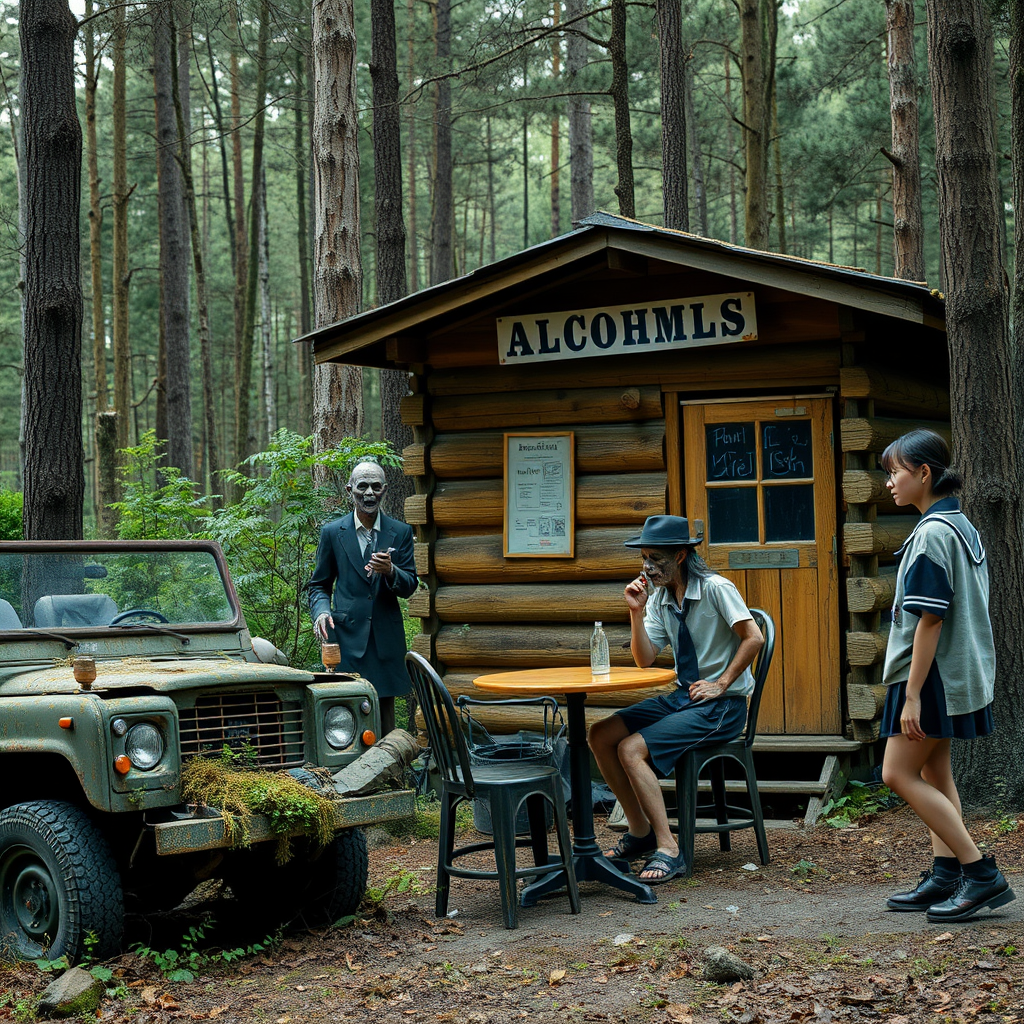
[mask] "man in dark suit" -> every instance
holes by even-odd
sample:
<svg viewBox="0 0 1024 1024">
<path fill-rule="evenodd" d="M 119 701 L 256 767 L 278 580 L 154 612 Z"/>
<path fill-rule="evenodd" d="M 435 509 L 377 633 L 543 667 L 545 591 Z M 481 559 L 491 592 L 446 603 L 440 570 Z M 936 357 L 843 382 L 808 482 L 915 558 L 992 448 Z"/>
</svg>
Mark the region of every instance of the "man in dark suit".
<svg viewBox="0 0 1024 1024">
<path fill-rule="evenodd" d="M 384 735 L 395 728 L 395 697 L 409 693 L 410 686 L 404 663 L 406 647 L 402 613 L 397 598 L 411 596 L 418 584 L 415 568 L 412 528 L 382 513 L 381 506 L 387 487 L 384 471 L 376 462 L 362 462 L 355 465 L 346 488 L 355 511 L 325 525 L 321 531 L 314 570 L 308 585 L 309 606 L 316 636 L 323 642 L 338 642 L 340 649 L 340 670 L 357 673 L 373 684 L 380 698 L 381 730 Z"/>
</svg>

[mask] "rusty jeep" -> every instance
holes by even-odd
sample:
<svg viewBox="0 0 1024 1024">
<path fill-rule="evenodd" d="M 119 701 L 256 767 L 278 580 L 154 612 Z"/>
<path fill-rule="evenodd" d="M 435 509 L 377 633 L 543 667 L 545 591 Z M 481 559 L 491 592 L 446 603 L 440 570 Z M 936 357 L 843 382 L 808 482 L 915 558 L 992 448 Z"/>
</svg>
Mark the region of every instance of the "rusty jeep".
<svg viewBox="0 0 1024 1024">
<path fill-rule="evenodd" d="M 367 845 L 359 826 L 409 816 L 415 811 L 412 791 L 399 790 L 333 802 L 333 839 L 325 844 L 301 826 L 290 827 L 292 857 L 282 864 L 275 855 L 282 830 L 257 813 L 250 818 L 243 848 L 218 808 L 183 802 L 182 771 L 191 758 L 222 758 L 234 750 L 247 765 L 267 770 L 340 769 L 369 749 L 379 733 L 378 699 L 370 683 L 358 677 L 288 668 L 273 644 L 252 641 L 220 547 L 207 541 L 0 542 L 0 950 L 25 958 L 111 956 L 121 948 L 126 907 L 139 913 L 174 907 L 203 880 L 223 878 L 238 907 L 328 923 L 356 910 L 366 889 Z"/>
</svg>

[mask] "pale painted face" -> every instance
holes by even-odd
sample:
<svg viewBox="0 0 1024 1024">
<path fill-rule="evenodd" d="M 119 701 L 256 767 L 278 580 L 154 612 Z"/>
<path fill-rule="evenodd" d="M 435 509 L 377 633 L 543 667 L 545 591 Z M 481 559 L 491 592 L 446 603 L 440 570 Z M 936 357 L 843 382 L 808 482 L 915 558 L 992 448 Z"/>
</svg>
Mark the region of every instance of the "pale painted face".
<svg viewBox="0 0 1024 1024">
<path fill-rule="evenodd" d="M 382 501 L 387 489 L 384 471 L 380 466 L 372 463 L 360 463 L 352 472 L 346 489 L 360 518 L 369 523 L 376 518 Z"/>
<path fill-rule="evenodd" d="M 650 584 L 655 587 L 668 587 L 681 582 L 683 569 L 689 550 L 685 548 L 675 553 L 663 549 L 649 548 L 642 548 L 643 572 Z"/>
<path fill-rule="evenodd" d="M 931 469 L 927 464 L 916 467 L 897 465 L 888 473 L 886 485 L 898 506 L 912 505 L 922 511 L 931 503 Z"/>
</svg>

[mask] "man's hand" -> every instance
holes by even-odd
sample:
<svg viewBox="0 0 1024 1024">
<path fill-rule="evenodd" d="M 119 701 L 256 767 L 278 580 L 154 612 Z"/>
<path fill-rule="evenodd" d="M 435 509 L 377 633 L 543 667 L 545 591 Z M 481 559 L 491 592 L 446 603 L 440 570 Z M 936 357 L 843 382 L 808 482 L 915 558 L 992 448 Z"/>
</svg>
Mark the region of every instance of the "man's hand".
<svg viewBox="0 0 1024 1024">
<path fill-rule="evenodd" d="M 631 613 L 643 613 L 648 599 L 647 584 L 646 578 L 642 574 L 627 585 L 624 590 L 624 597 L 628 608 Z"/>
<path fill-rule="evenodd" d="M 335 625 L 333 618 L 329 612 L 324 612 L 319 615 L 315 621 L 314 626 L 314 631 L 315 635 L 322 643 L 326 643 L 329 639 L 327 630 L 328 624 L 332 630 Z"/>
<path fill-rule="evenodd" d="M 394 573 L 394 568 L 391 559 L 391 553 L 395 550 L 392 546 L 385 551 L 373 552 L 368 563 L 364 567 L 368 577 L 373 573 L 377 573 L 391 579 Z"/>
<path fill-rule="evenodd" d="M 727 687 L 723 687 L 719 680 L 713 681 L 700 679 L 690 684 L 688 691 L 691 700 L 696 701 L 701 701 L 715 698 L 721 695 Z"/>
</svg>

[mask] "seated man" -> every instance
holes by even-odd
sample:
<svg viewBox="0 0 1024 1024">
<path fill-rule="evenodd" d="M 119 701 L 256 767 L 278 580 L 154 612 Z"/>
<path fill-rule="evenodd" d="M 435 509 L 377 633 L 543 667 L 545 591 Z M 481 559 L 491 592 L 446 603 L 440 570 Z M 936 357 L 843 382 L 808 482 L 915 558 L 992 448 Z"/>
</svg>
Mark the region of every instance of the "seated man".
<svg viewBox="0 0 1024 1024">
<path fill-rule="evenodd" d="M 675 691 L 650 698 L 594 724 L 588 741 L 603 775 L 623 809 L 630 829 L 607 856 L 632 859 L 651 854 L 639 877 L 648 884 L 659 884 L 684 872 L 685 866 L 675 835 L 671 832 L 658 778 L 667 776 L 687 749 L 734 739 L 742 732 L 746 717 L 746 698 L 754 688 L 750 667 L 764 640 L 734 584 L 710 570 L 694 549 L 703 537 L 691 537 L 687 518 L 664 515 L 648 517 L 640 536 L 626 542 L 627 547 L 642 549 L 643 573 L 625 587 L 624 595 L 630 613 L 632 654 L 638 667 L 649 668 L 667 643 L 672 645 L 677 676 Z"/>
</svg>

